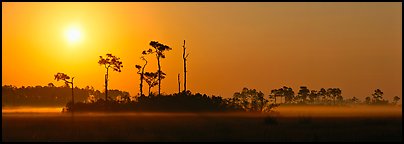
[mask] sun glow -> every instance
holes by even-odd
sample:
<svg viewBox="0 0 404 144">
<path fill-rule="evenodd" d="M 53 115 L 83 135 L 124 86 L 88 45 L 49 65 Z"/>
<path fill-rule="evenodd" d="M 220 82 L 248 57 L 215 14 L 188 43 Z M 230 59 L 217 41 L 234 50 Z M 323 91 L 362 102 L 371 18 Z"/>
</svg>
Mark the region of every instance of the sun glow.
<svg viewBox="0 0 404 144">
<path fill-rule="evenodd" d="M 79 28 L 77 27 L 71 27 L 67 29 L 65 33 L 67 39 L 70 44 L 76 43 L 80 41 L 82 38 L 82 34 Z"/>
</svg>

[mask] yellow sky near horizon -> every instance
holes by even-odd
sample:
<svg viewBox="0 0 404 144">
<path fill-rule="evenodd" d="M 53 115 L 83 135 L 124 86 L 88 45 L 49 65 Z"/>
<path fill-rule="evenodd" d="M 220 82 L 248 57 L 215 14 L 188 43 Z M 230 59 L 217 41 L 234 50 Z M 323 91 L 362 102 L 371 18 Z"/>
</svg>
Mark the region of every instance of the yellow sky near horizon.
<svg viewBox="0 0 404 144">
<path fill-rule="evenodd" d="M 155 40 L 172 47 L 172 51 L 166 52 L 166 58 L 161 60 L 162 70 L 167 74 L 166 79 L 162 80 L 162 93 L 174 93 L 178 91 L 177 74 L 183 75 L 182 48 L 183 40 L 187 40 L 187 47 L 190 54 L 188 61 L 187 86 L 193 93 L 203 93 L 231 97 L 234 92 L 241 91 L 243 87 L 254 88 L 268 95 L 271 89 L 279 88 L 285 85 L 293 88 L 296 94 L 299 86 L 305 85 L 310 89 L 337 87 L 342 89 L 342 93 L 345 98 L 356 97 L 363 98 L 372 94 L 379 87 L 390 101 L 395 95 L 402 97 L 402 6 L 400 2 L 379 3 L 290 3 L 216 3 L 212 2 L 198 3 L 193 2 L 157 3 L 130 2 L 122 3 L 50 2 L 52 3 L 2 2 L 2 85 L 30 86 L 45 85 L 51 82 L 58 86 L 64 84 L 54 80 L 53 75 L 60 71 L 75 78 L 75 86 L 84 87 L 88 85 L 103 91 L 105 69 L 98 64 L 99 56 L 111 53 L 121 58 L 124 66 L 121 73 L 111 71 L 110 76 L 109 88 L 127 91 L 132 95 L 139 93 L 139 77 L 134 66 L 143 63 L 139 58 L 142 51 L 150 48 L 149 42 Z M 65 33 L 72 27 L 80 32 L 80 38 L 74 42 L 69 41 Z M 146 71 L 156 71 L 157 67 L 156 58 L 150 54 Z M 156 86 L 152 91 L 158 91 Z M 143 90 L 147 90 L 146 83 Z"/>
</svg>

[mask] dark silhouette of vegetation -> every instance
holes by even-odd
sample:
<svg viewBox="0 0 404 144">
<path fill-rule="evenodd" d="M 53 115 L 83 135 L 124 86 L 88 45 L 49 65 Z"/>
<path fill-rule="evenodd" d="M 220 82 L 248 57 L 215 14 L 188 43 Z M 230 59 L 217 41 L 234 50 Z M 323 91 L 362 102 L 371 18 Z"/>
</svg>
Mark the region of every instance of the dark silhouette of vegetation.
<svg viewBox="0 0 404 144">
<path fill-rule="evenodd" d="M 373 96 L 373 100 L 371 102 L 372 104 L 381 105 L 386 104 L 389 102 L 386 100 L 384 100 L 383 95 L 384 94 L 380 89 L 376 89 L 372 95 Z"/>
<path fill-rule="evenodd" d="M 371 98 L 370 97 L 366 97 L 365 100 L 366 104 L 371 104 Z"/>
<path fill-rule="evenodd" d="M 282 96 L 282 90 L 280 89 L 273 89 L 272 91 L 271 89 L 271 94 L 269 96 L 270 99 L 274 99 L 274 103 L 276 104 L 277 97 Z"/>
<path fill-rule="evenodd" d="M 307 103 L 307 97 L 309 96 L 310 92 L 310 90 L 305 86 L 301 86 L 297 96 L 298 100 L 299 99 L 301 100 L 297 102 L 299 103 Z"/>
<path fill-rule="evenodd" d="M 223 98 L 220 96 L 208 96 L 205 94 L 201 94 L 199 93 L 193 94 L 189 91 L 167 95 L 155 95 L 151 93 L 149 96 L 140 96 L 135 100 L 131 100 L 128 98 L 118 98 L 114 101 L 110 101 L 98 100 L 94 102 L 89 102 L 87 103 L 81 102 L 74 104 L 75 109 L 82 111 L 124 111 L 161 112 L 227 112 L 231 111 L 264 112 L 269 112 L 280 104 L 271 104 L 264 98 L 264 94 L 253 89 L 244 88 L 242 92 L 236 92 L 233 98 Z"/>
<path fill-rule="evenodd" d="M 178 93 L 182 92 L 181 91 L 180 84 L 181 84 L 180 79 L 180 75 L 179 73 L 177 78 L 178 84 Z"/>
<path fill-rule="evenodd" d="M 141 75 L 140 76 L 140 96 L 144 95 L 143 94 L 143 88 L 142 90 L 143 86 L 144 72 L 144 70 L 148 62 L 144 57 L 141 57 L 141 59 L 145 61 L 145 65 L 144 63 L 143 67 L 139 65 L 135 65 L 135 68 L 139 69 L 138 70 L 137 74 Z"/>
<path fill-rule="evenodd" d="M 382 101 L 383 95 L 383 93 L 380 89 L 376 89 L 372 95 L 373 97 L 374 102 L 376 102 L 376 103 L 380 101 Z"/>
<path fill-rule="evenodd" d="M 237 98 L 237 96 L 232 98 L 223 98 L 220 96 L 209 96 L 200 93 L 192 94 L 190 91 L 166 95 L 156 95 L 152 94 L 148 96 L 141 96 L 137 97 L 129 96 L 129 93 L 116 90 L 110 90 L 109 93 L 111 99 L 107 101 L 101 98 L 103 93 L 87 86 L 85 89 L 75 88 L 77 95 L 78 102 L 66 104 L 66 110 L 70 111 L 74 108 L 74 112 L 87 111 L 108 111 L 112 112 L 119 111 L 138 111 L 179 112 L 215 112 L 238 111 L 245 111 L 254 112 L 269 111 L 279 105 L 269 104 L 267 100 L 263 97 L 264 94 L 255 90 L 244 89 L 244 92 L 239 93 L 242 95 L 247 94 L 246 97 L 251 98 L 248 105 L 245 105 L 242 100 Z M 66 95 L 67 91 L 69 88 L 65 86 L 61 87 L 41 87 L 43 86 L 18 88 L 11 86 L 3 86 L 3 104 L 13 106 L 17 106 L 18 104 L 12 102 L 17 101 L 22 103 L 19 105 L 30 104 L 46 104 L 54 104 L 59 103 L 59 107 L 62 104 L 67 102 Z M 61 98 L 65 98 L 62 101 Z"/>
<path fill-rule="evenodd" d="M 157 85 L 158 85 L 158 72 L 148 72 L 144 73 L 144 75 L 145 79 L 144 79 L 148 85 L 149 86 L 148 89 L 149 96 L 151 96 L 151 88 Z M 163 72 L 161 75 L 161 79 L 164 79 L 166 74 Z"/>
<path fill-rule="evenodd" d="M 89 103 L 79 102 L 74 105 L 75 109 L 79 111 L 101 111 L 105 112 L 130 111 L 155 112 L 214 112 L 237 111 L 243 111 L 243 109 L 239 109 L 235 107 L 230 106 L 225 99 L 219 96 L 208 96 L 205 94 L 195 93 L 197 94 L 191 94 L 188 90 L 187 94 L 182 93 L 178 93 L 167 95 L 160 95 L 140 96 L 135 100 L 131 101 L 130 99 L 120 99 L 119 102 L 117 98 L 115 101 L 105 101 L 101 99 L 94 102 Z"/>
<path fill-rule="evenodd" d="M 336 105 L 336 99 L 339 99 L 339 101 L 343 100 L 341 99 L 342 97 L 341 95 L 342 91 L 338 88 L 329 88 L 328 90 L 327 88 L 327 93 L 332 97 L 334 105 L 335 103 Z"/>
<path fill-rule="evenodd" d="M 324 103 L 327 99 L 327 94 L 328 96 L 326 89 L 325 88 L 321 88 L 318 92 L 318 97 L 321 97 L 317 99 L 319 102 L 320 103 Z"/>
<path fill-rule="evenodd" d="M 157 41 L 151 41 L 149 45 L 153 47 L 153 49 L 149 48 L 146 52 L 146 50 L 141 53 L 144 55 L 151 54 L 155 53 L 156 55 L 157 60 L 158 64 L 158 72 L 157 70 L 158 76 L 158 93 L 160 96 L 161 92 L 161 80 L 162 74 L 163 72 L 161 71 L 160 58 L 165 58 L 165 56 L 164 52 L 166 51 L 173 50 L 169 46 L 162 44 Z"/>
<path fill-rule="evenodd" d="M 109 101 L 100 98 L 105 94 L 88 86 L 85 88 L 74 87 L 76 103 L 69 102 L 69 98 L 71 89 L 67 84 L 60 87 L 56 87 L 51 83 L 46 86 L 24 87 L 18 88 L 14 86 L 8 85 L 3 86 L 2 91 L 2 101 L 3 106 L 66 106 L 66 111 L 71 111 L 74 106 L 74 111 L 143 111 L 174 112 L 221 112 L 230 111 L 263 112 L 268 112 L 281 105 L 281 103 L 272 103 L 264 97 L 263 93 L 254 89 L 243 88 L 242 92 L 236 92 L 232 98 L 223 98 L 220 96 L 209 96 L 200 93 L 192 94 L 190 91 L 166 95 L 156 95 L 150 92 L 148 96 L 130 96 L 128 92 L 116 90 L 109 90 Z M 362 103 L 355 97 L 341 101 L 336 101 L 338 105 L 357 104 L 366 104 L 373 105 L 390 104 L 382 98 L 381 103 L 375 103 L 377 100 L 369 100 L 370 102 L 365 101 Z M 292 105 L 295 104 L 312 104 L 333 105 L 332 97 L 328 97 L 328 100 L 322 102 L 319 97 L 317 103 L 299 103 L 302 101 L 297 96 L 289 101 L 284 101 L 284 104 Z M 154 80 L 151 84 L 157 86 L 157 73 L 152 73 Z M 290 93 L 293 91 L 290 87 L 282 87 Z M 145 76 L 146 83 L 147 75 L 152 74 L 146 71 Z M 392 102 L 391 105 L 394 105 L 398 102 Z"/>
<path fill-rule="evenodd" d="M 48 83 L 48 87 L 54 87 L 56 86 L 52 83 Z"/>
<path fill-rule="evenodd" d="M 74 77 L 72 77 L 71 81 L 67 81 L 71 78 L 69 76 L 63 73 L 58 73 L 54 75 L 54 79 L 58 81 L 61 80 L 63 80 L 65 82 L 66 86 L 69 86 L 69 84 L 73 85 L 71 86 L 72 90 L 72 98 L 71 98 L 73 105 L 74 103 L 74 85 L 73 81 Z M 53 83 L 51 83 L 47 84 L 51 86 L 49 87 L 53 87 L 54 86 Z"/>
<path fill-rule="evenodd" d="M 271 94 L 269 96 L 270 99 L 273 99 L 275 104 L 277 103 L 276 100 L 277 100 L 276 97 L 281 97 L 281 104 L 282 102 L 282 97 L 284 97 L 285 101 L 283 102 L 288 103 L 292 103 L 295 98 L 294 96 L 294 92 L 292 88 L 284 86 L 282 88 L 276 89 L 271 90 Z"/>
<path fill-rule="evenodd" d="M 189 55 L 189 53 L 186 54 L 185 40 L 184 39 L 183 50 L 183 55 L 184 69 L 184 92 L 187 91 L 186 82 L 186 78 L 187 74 L 186 76 L 187 71 L 186 66 L 186 61 Z"/>
<path fill-rule="evenodd" d="M 205 94 L 195 93 L 197 94 L 191 94 L 190 92 L 186 94 L 182 93 L 178 93 L 170 95 L 163 96 L 161 95 L 145 97 L 139 97 L 137 107 L 142 111 L 153 111 L 176 112 L 201 112 L 206 111 L 204 112 L 225 111 L 236 111 L 239 109 L 232 109 L 228 107 L 222 97 L 218 96 L 212 96 L 210 97 Z"/>
<path fill-rule="evenodd" d="M 279 103 L 282 103 L 282 98 L 283 98 L 286 100 L 283 102 L 288 103 L 292 101 L 294 97 L 294 93 L 293 89 L 285 86 L 281 87 L 283 88 L 275 89 L 271 90 L 271 94 L 268 96 L 272 99 L 274 99 L 274 103 L 278 103 L 275 101 L 277 101 L 277 97 L 281 97 L 281 102 Z"/>
<path fill-rule="evenodd" d="M 242 88 L 244 89 L 240 92 L 238 92 L 234 93 L 233 97 L 235 98 L 233 102 L 236 105 L 240 107 L 246 111 L 255 112 L 269 111 L 273 108 L 280 105 L 274 104 L 269 104 L 267 99 L 264 98 L 264 94 L 260 91 L 258 91 L 255 89 Z"/>
<path fill-rule="evenodd" d="M 113 54 L 106 54 L 106 56 L 104 59 L 101 55 L 100 58 L 101 59 L 97 62 L 101 65 L 105 65 L 104 66 L 106 70 L 105 79 L 105 99 L 107 102 L 108 98 L 108 76 L 109 68 L 113 67 L 113 71 L 121 72 L 121 68 L 123 68 L 122 61 L 119 60 L 121 59 L 117 57 L 112 55 Z"/>
<path fill-rule="evenodd" d="M 292 88 L 284 86 L 282 88 L 283 93 L 282 91 L 282 93 L 285 98 L 285 103 L 289 103 L 293 101 L 294 96 L 294 92 Z"/>
<path fill-rule="evenodd" d="M 297 95 L 295 95 L 293 89 L 285 86 L 281 87 L 283 88 L 275 89 L 271 90 L 271 94 L 269 95 L 269 99 L 278 105 L 277 97 L 281 97 L 281 102 L 279 103 L 291 105 L 295 104 L 302 105 L 306 105 L 310 104 L 315 105 L 344 105 L 361 104 L 376 105 L 380 105 L 395 104 L 394 99 L 392 103 L 390 103 L 386 100 L 383 99 L 383 93 L 380 89 L 376 90 L 372 97 L 366 97 L 362 103 L 356 96 L 348 99 L 344 99 L 342 95 L 342 90 L 338 88 L 322 88 L 319 90 L 311 90 L 305 86 L 301 86 L 299 91 Z M 282 97 L 286 98 L 285 99 L 284 103 L 282 103 Z M 397 100 L 399 100 L 399 96 Z"/>
<path fill-rule="evenodd" d="M 361 102 L 360 101 L 358 98 L 354 97 L 351 99 L 351 101 L 353 104 L 357 104 Z"/>
<path fill-rule="evenodd" d="M 314 104 L 316 100 L 316 98 L 317 100 L 319 95 L 318 92 L 316 90 L 311 90 L 309 96 L 309 102 L 307 103 Z"/>
<path fill-rule="evenodd" d="M 65 85 L 58 87 L 54 86 L 53 83 L 50 83 L 46 86 L 26 86 L 18 87 L 10 85 L 6 85 L 2 86 L 2 102 L 3 106 L 19 106 L 42 107 L 63 107 L 67 105 L 67 103 L 71 103 L 71 89 L 69 86 Z M 104 95 L 106 94 L 89 86 L 87 86 L 83 88 L 74 87 L 74 94 L 75 102 L 82 102 L 89 103 L 97 101 L 101 99 Z M 109 96 L 115 100 L 120 97 L 128 97 L 129 93 L 124 91 L 114 90 L 109 90 Z M 134 99 L 133 95 L 130 99 Z"/>
<path fill-rule="evenodd" d="M 397 104 L 400 99 L 400 97 L 396 96 L 393 98 L 393 103 L 396 104 Z"/>
</svg>

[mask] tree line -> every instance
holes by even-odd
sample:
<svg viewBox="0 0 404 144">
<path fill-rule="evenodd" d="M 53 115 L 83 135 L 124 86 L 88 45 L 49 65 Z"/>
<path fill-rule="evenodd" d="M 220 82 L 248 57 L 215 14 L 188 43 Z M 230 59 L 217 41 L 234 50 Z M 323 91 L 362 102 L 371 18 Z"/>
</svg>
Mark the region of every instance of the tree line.
<svg viewBox="0 0 404 144">
<path fill-rule="evenodd" d="M 66 106 L 67 103 L 72 101 L 71 96 L 71 89 L 69 86 L 65 85 L 57 87 L 52 83 L 47 84 L 49 85 L 43 86 L 26 86 L 18 87 L 11 85 L 6 85 L 2 86 L 2 106 L 29 106 L 52 107 L 59 107 Z M 74 87 L 74 92 L 75 102 L 93 102 L 98 100 L 102 98 L 105 94 L 105 93 L 95 89 L 91 86 L 87 86 L 83 88 Z M 113 89 L 109 90 L 110 100 L 116 101 L 117 99 L 130 97 L 129 92 Z"/>
<path fill-rule="evenodd" d="M 182 105 L 190 105 L 187 107 L 181 107 L 185 109 L 193 109 L 190 107 L 199 107 L 205 110 L 210 109 L 201 107 L 210 106 L 211 110 L 220 110 L 269 111 L 280 104 L 301 104 L 334 105 L 357 104 L 361 103 L 370 104 L 389 104 L 389 102 L 383 98 L 383 93 L 380 89 L 376 89 L 372 95 L 368 97 L 362 102 L 355 97 L 344 99 L 342 95 L 342 90 L 338 88 L 322 88 L 319 90 L 311 90 L 302 85 L 296 94 L 291 87 L 284 86 L 278 89 L 271 90 L 269 95 L 265 95 L 260 91 L 253 89 L 243 88 L 241 92 L 234 93 L 233 97 L 225 99 L 219 96 L 213 96 L 209 97 L 204 94 L 192 94 L 186 87 L 186 62 L 189 55 L 186 51 L 185 41 L 184 39 L 182 59 L 183 57 L 184 72 L 183 91 L 181 91 L 180 74 L 178 74 L 178 94 L 161 95 L 161 82 L 167 75 L 162 71 L 161 60 L 166 58 L 165 52 L 172 50 L 172 48 L 157 41 L 152 41 L 148 44 L 152 47 L 142 51 L 140 59 L 145 63 L 141 65 L 135 65 L 139 79 L 139 94 L 131 98 L 127 92 L 120 92 L 119 96 L 113 94 L 108 95 L 112 90 L 108 90 L 109 74 L 110 70 L 118 72 L 122 72 L 123 64 L 120 58 L 109 53 L 104 57 L 99 55 L 98 65 L 105 67 L 105 91 L 101 94 L 105 94 L 105 100 L 100 97 L 101 92 L 88 89 L 85 89 L 87 96 L 82 94 L 83 90 L 74 87 L 74 78 L 60 72 L 54 75 L 56 81 L 64 80 L 65 86 L 61 88 L 60 94 L 65 95 L 68 93 L 65 89 L 71 86 L 71 101 L 67 101 L 67 108 L 71 110 L 75 106 L 75 110 L 84 109 L 96 109 L 111 110 L 111 105 L 118 107 L 128 104 L 127 109 L 135 110 L 138 108 L 144 110 L 157 108 L 158 109 L 163 108 L 169 110 Z M 147 56 L 154 55 L 157 60 L 157 71 L 144 71 L 148 63 Z M 7 90 L 3 91 L 3 99 L 9 100 L 11 98 L 4 95 L 15 95 L 15 90 L 19 91 L 19 89 L 12 86 L 5 86 Z M 46 94 L 35 103 L 44 103 L 40 100 L 46 101 L 54 98 L 58 98 L 54 92 L 53 97 Z M 148 85 L 148 97 L 143 93 L 143 81 Z M 55 92 L 56 87 L 52 86 L 51 82 L 45 89 Z M 16 104 L 15 99 L 24 98 L 28 97 L 21 93 L 17 96 L 12 98 Z M 151 90 L 154 86 L 158 86 L 158 93 L 154 94 Z M 395 104 L 400 100 L 400 97 L 395 96 L 392 103 Z M 66 97 L 63 96 L 63 99 L 54 103 L 58 105 L 61 101 L 66 102 Z M 75 92 L 77 97 L 78 102 L 75 101 Z M 42 97 L 37 95 L 31 97 Z M 180 104 L 177 102 L 185 102 Z M 102 109 L 100 106 L 104 106 Z"/>
<path fill-rule="evenodd" d="M 383 97 L 384 93 L 380 89 L 376 89 L 371 95 L 366 97 L 364 101 L 362 101 L 356 97 L 346 98 L 342 97 L 342 90 L 339 88 L 322 88 L 319 90 L 311 90 L 306 86 L 300 86 L 296 94 L 291 87 L 284 86 L 282 88 L 276 89 L 271 90 L 269 97 L 275 103 L 277 103 L 277 99 L 280 98 L 280 103 L 285 104 L 301 104 L 308 105 L 306 104 L 325 105 L 336 105 L 359 104 L 380 105 L 393 104 L 397 104 L 401 98 L 395 95 L 391 103 Z M 282 99 L 284 100 L 282 103 Z"/>
<path fill-rule="evenodd" d="M 400 99 L 398 96 L 394 97 L 393 102 L 390 103 L 383 98 L 383 92 L 379 89 L 375 90 L 371 97 L 366 97 L 363 103 L 355 97 L 344 99 L 337 88 L 321 89 L 317 92 L 314 90 L 310 90 L 306 87 L 301 87 L 296 95 L 292 88 L 284 86 L 279 89 L 275 89 L 271 90 L 270 94 L 266 95 L 262 92 L 254 89 L 243 88 L 240 92 L 235 92 L 231 98 L 224 98 L 220 96 L 202 94 L 198 93 L 193 94 L 189 91 L 165 95 L 161 95 L 151 92 L 149 96 L 142 95 L 130 96 L 128 92 L 116 90 L 109 90 L 108 102 L 104 100 L 105 93 L 88 86 L 84 88 L 74 87 L 76 102 L 74 105 L 69 97 L 71 90 L 68 85 L 57 87 L 52 84 L 54 83 L 50 83 L 46 86 L 31 86 L 18 88 L 10 85 L 6 85 L 2 87 L 2 101 L 3 106 L 66 106 L 67 111 L 75 110 L 76 111 L 150 111 L 173 112 L 199 112 L 203 111 L 212 112 L 240 111 L 257 112 L 267 112 L 272 110 L 281 104 L 284 105 L 336 105 L 359 104 L 379 105 L 396 104 Z"/>
<path fill-rule="evenodd" d="M 67 111 L 96 111 L 150 111 L 173 112 L 190 112 L 207 111 L 212 112 L 223 111 L 253 111 L 257 112 L 262 111 L 269 111 L 278 105 L 272 104 L 265 98 L 251 97 L 260 93 L 254 90 L 242 94 L 248 99 L 243 99 L 244 96 L 233 98 L 225 98 L 213 95 L 209 96 L 205 94 L 197 93 L 194 94 L 189 91 L 165 95 L 151 92 L 149 96 L 130 96 L 128 92 L 116 90 L 109 90 L 109 96 L 107 101 L 102 97 L 106 94 L 89 86 L 82 88 L 74 87 L 75 97 L 75 101 L 74 105 L 70 96 L 71 88 L 67 85 L 57 87 L 52 83 L 50 83 L 46 86 L 38 86 L 18 87 L 10 85 L 4 85 L 2 88 L 2 102 L 3 106 L 65 106 Z M 261 103 L 255 103 L 258 99 Z"/>
</svg>

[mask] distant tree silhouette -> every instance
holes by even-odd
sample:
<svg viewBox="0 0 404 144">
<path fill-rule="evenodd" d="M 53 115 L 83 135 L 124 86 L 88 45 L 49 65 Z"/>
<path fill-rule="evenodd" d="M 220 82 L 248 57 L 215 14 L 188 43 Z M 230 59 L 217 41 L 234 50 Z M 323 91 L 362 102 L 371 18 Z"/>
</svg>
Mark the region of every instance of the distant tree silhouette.
<svg viewBox="0 0 404 144">
<path fill-rule="evenodd" d="M 327 91 L 327 93 L 331 96 L 333 100 L 333 104 L 336 104 L 336 101 L 337 97 L 341 97 L 341 95 L 342 91 L 338 88 L 328 88 Z"/>
<path fill-rule="evenodd" d="M 139 69 L 138 70 L 137 74 L 141 75 L 140 76 L 140 96 L 143 96 L 143 90 L 142 92 L 143 84 L 144 74 L 144 70 L 148 62 L 142 55 L 141 59 L 145 61 L 145 65 L 144 63 L 143 67 L 139 65 L 135 65 L 135 68 Z"/>
<path fill-rule="evenodd" d="M 242 88 L 244 89 L 240 92 L 238 92 L 234 93 L 233 97 L 235 98 L 235 103 L 240 105 L 242 109 L 243 109 L 247 111 L 257 112 L 261 112 L 265 110 L 270 111 L 273 107 L 274 109 L 274 105 L 268 105 L 268 99 L 267 101 L 264 97 L 264 94 L 260 91 L 258 91 L 255 89 Z"/>
<path fill-rule="evenodd" d="M 277 97 L 281 97 L 281 104 L 282 102 L 282 98 L 283 96 L 285 100 L 284 103 L 292 103 L 292 102 L 294 98 L 294 92 L 292 88 L 285 86 L 282 87 L 278 89 L 275 89 L 271 90 L 271 92 L 269 96 L 270 99 L 274 99 L 274 103 L 276 104 L 277 103 L 276 100 L 277 102 Z"/>
<path fill-rule="evenodd" d="M 336 98 L 338 104 L 343 104 L 344 100 L 342 95 L 338 95 Z"/>
<path fill-rule="evenodd" d="M 393 103 L 396 104 L 397 104 L 400 99 L 400 97 L 396 96 L 393 98 Z"/>
<path fill-rule="evenodd" d="M 306 103 L 307 99 L 308 95 L 309 97 L 310 91 L 306 86 L 301 86 L 299 91 L 298 94 L 298 100 L 299 98 L 301 103 Z"/>
<path fill-rule="evenodd" d="M 97 98 L 93 95 L 89 95 L 86 101 L 88 103 L 95 103 L 97 100 Z"/>
<path fill-rule="evenodd" d="M 149 95 L 150 97 L 151 93 L 151 88 L 157 85 L 158 85 L 158 72 L 145 72 L 144 75 L 145 80 L 149 87 L 148 89 Z M 162 73 L 161 78 L 162 79 L 164 79 L 166 74 L 164 73 Z"/>
<path fill-rule="evenodd" d="M 374 100 L 374 103 L 380 103 L 383 99 L 383 94 L 384 94 L 380 89 L 376 89 L 372 95 Z"/>
<path fill-rule="evenodd" d="M 283 90 L 281 89 L 274 89 L 272 90 L 271 91 L 270 97 L 274 99 L 274 102 L 276 105 L 277 101 L 276 103 L 277 97 L 282 97 L 283 95 Z"/>
<path fill-rule="evenodd" d="M 129 93 L 117 90 L 109 90 L 108 94 L 110 101 L 107 102 L 100 98 L 105 95 L 92 87 L 87 86 L 83 88 L 74 87 L 72 78 L 62 73 L 55 74 L 55 80 L 64 80 L 66 85 L 58 87 L 52 87 L 50 83 L 46 86 L 23 86 L 20 88 L 10 85 L 6 85 L 2 87 L 2 94 L 3 106 L 61 106 L 67 103 L 67 111 L 72 111 L 74 105 L 74 111 L 108 111 L 112 112 L 121 111 L 145 111 L 178 112 L 225 111 L 247 111 L 252 112 L 269 111 L 280 104 L 271 103 L 265 98 L 263 93 L 254 89 L 243 88 L 241 92 L 234 93 L 233 97 L 225 99 L 219 96 L 214 96 L 210 97 L 205 94 L 197 93 L 193 94 L 188 90 L 185 95 L 183 92 L 166 95 L 156 95 L 151 93 L 150 89 L 158 84 L 158 76 L 157 72 L 145 72 L 144 80 L 149 84 L 149 97 L 142 96 L 138 97 L 136 101 L 130 101 L 133 96 L 129 96 Z M 373 94 L 374 98 L 368 96 L 363 103 L 373 104 L 397 104 L 401 97 L 395 96 L 392 103 L 388 103 L 382 96 L 383 92 L 379 89 Z M 354 97 L 344 100 L 340 92 L 338 92 L 338 88 L 329 88 L 329 98 L 335 97 L 338 101 L 335 104 L 357 104 L 361 103 L 358 98 Z M 291 88 L 285 86 L 275 90 L 280 91 L 285 99 L 285 103 L 292 103 L 294 93 Z M 325 89 L 319 91 L 311 90 L 308 94 L 307 104 L 314 104 L 313 99 L 315 102 L 314 94 L 320 95 Z M 69 91 L 72 91 L 72 99 L 69 98 L 70 94 Z M 299 98 L 304 94 L 301 89 Z M 332 93 L 333 89 L 337 94 Z M 287 94 L 290 93 L 289 99 Z M 162 74 L 163 78 L 166 74 Z M 303 101 L 301 98 L 297 100 Z M 376 101 L 377 97 L 380 100 Z"/>
<path fill-rule="evenodd" d="M 152 54 L 155 53 L 156 55 L 157 60 L 158 64 L 158 72 L 157 70 L 158 76 L 158 93 L 160 96 L 161 92 L 161 80 L 162 74 L 163 72 L 161 71 L 160 58 L 165 58 L 165 56 L 164 51 L 168 51 L 173 49 L 168 46 L 163 44 L 162 44 L 157 41 L 151 41 L 150 44 L 154 49 L 151 49 L 151 48 L 146 51 L 143 51 L 142 54 L 144 55 L 148 54 Z"/>
<path fill-rule="evenodd" d="M 293 101 L 294 97 L 294 92 L 292 88 L 285 86 L 282 87 L 283 94 L 285 98 L 285 103 L 291 103 Z"/>
<path fill-rule="evenodd" d="M 317 99 L 318 97 L 318 92 L 315 90 L 311 90 L 310 94 L 309 95 L 309 102 L 313 104 L 313 102 L 314 104 Z"/>
<path fill-rule="evenodd" d="M 63 73 L 59 73 L 61 72 L 58 73 L 54 75 L 54 79 L 58 81 L 61 80 L 63 80 L 64 81 L 66 85 L 71 84 L 72 86 L 72 104 L 74 104 L 74 91 L 73 93 L 74 89 L 74 83 L 73 81 L 74 77 L 72 77 L 71 81 L 67 81 L 71 78 L 69 76 Z"/>
<path fill-rule="evenodd" d="M 70 83 L 68 88 L 65 84 L 59 87 L 40 86 L 30 87 L 32 86 L 18 88 L 14 87 L 7 88 L 3 86 L 2 97 L 3 103 L 7 105 L 18 106 L 27 106 L 34 107 L 38 106 L 43 107 L 61 107 L 65 106 L 71 109 L 72 101 L 72 89 Z M 73 97 L 75 103 L 79 102 L 84 101 L 91 95 L 92 95 L 98 99 L 106 95 L 98 90 L 79 88 L 75 85 L 73 89 L 74 93 Z M 109 92 L 109 96 L 113 96 L 114 93 L 110 94 Z"/>
<path fill-rule="evenodd" d="M 106 70 L 105 79 L 105 100 L 108 101 L 108 73 L 109 68 L 113 67 L 113 71 L 121 72 L 121 68 L 123 67 L 122 63 L 123 62 L 119 60 L 121 59 L 117 57 L 112 55 L 113 54 L 106 54 L 106 56 L 104 59 L 101 55 L 100 58 L 101 59 L 97 62 L 101 65 L 105 65 L 104 66 Z"/>
<path fill-rule="evenodd" d="M 321 97 L 321 103 L 325 103 L 325 102 L 327 99 L 327 94 L 328 96 L 326 89 L 325 88 L 321 88 L 319 92 L 318 90 L 318 97 Z"/>
<path fill-rule="evenodd" d="M 184 39 L 183 50 L 183 55 L 184 69 L 184 92 L 188 91 L 187 90 L 186 84 L 187 80 L 186 82 L 186 78 L 187 74 L 186 76 L 187 71 L 186 66 L 186 61 L 189 55 L 189 53 L 186 54 L 185 40 Z"/>
<path fill-rule="evenodd" d="M 370 97 L 366 97 L 365 100 L 366 104 L 371 104 L 371 98 Z"/>
<path fill-rule="evenodd" d="M 355 104 L 359 103 L 359 99 L 355 97 L 354 96 L 351 100 L 353 104 Z"/>
<path fill-rule="evenodd" d="M 48 87 L 54 87 L 56 86 L 52 83 L 48 83 Z"/>
</svg>

